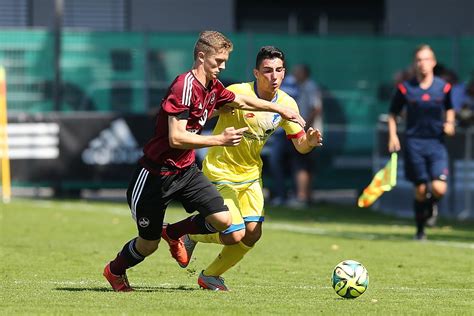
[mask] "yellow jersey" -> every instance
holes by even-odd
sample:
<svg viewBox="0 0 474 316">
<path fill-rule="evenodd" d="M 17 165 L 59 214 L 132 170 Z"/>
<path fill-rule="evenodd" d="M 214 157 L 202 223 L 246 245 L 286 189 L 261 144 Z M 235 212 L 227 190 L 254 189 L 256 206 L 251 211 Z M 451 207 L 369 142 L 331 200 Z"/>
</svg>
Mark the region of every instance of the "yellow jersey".
<svg viewBox="0 0 474 316">
<path fill-rule="evenodd" d="M 260 156 L 263 147 L 270 136 L 280 127 L 284 129 L 288 139 L 301 137 L 304 133 L 303 128 L 298 124 L 281 118 L 279 114 L 271 112 L 261 112 L 236 109 L 234 111 L 220 114 L 216 126 L 213 131 L 213 135 L 220 134 L 228 127 L 233 127 L 237 129 L 244 127 L 250 128 L 245 132 L 239 145 L 234 147 L 230 146 L 216 146 L 210 148 L 203 162 L 203 172 L 212 182 L 219 183 L 242 183 L 255 181 L 261 177 L 263 163 Z M 242 94 L 257 97 L 255 81 L 230 85 L 227 89 L 237 94 Z M 294 99 L 287 94 L 283 90 L 278 90 L 276 96 L 272 101 L 291 108 L 298 111 L 297 105 Z"/>
</svg>

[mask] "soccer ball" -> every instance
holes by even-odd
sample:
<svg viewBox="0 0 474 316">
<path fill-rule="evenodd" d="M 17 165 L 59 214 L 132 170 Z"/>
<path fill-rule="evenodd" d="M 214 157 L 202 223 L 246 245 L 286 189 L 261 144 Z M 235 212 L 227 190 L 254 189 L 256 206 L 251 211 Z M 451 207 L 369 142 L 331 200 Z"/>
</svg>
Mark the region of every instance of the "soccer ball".
<svg viewBox="0 0 474 316">
<path fill-rule="evenodd" d="M 363 294 L 366 290 L 368 286 L 369 280 L 368 272 L 364 266 L 360 263 L 356 261 L 352 260 L 346 260 L 341 262 L 334 268 L 332 276 L 332 286 L 338 295 L 344 298 L 356 298 Z"/>
</svg>

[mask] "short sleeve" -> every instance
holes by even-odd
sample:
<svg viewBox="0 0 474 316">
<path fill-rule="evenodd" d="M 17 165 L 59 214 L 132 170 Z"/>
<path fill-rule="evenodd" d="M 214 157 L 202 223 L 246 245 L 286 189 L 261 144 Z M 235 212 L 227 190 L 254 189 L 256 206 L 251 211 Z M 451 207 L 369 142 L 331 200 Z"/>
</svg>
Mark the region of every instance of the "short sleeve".
<svg viewBox="0 0 474 316">
<path fill-rule="evenodd" d="M 186 78 L 183 80 L 179 80 L 179 76 L 172 84 L 169 89 L 168 93 L 162 103 L 162 107 L 164 111 L 170 115 L 174 115 L 179 116 L 185 113 L 189 113 L 190 103 L 191 105 L 192 89 L 192 83 L 190 80 L 186 85 Z"/>
<path fill-rule="evenodd" d="M 401 111 L 406 102 L 406 100 L 405 96 L 407 92 L 406 88 L 402 85 L 404 84 L 399 84 L 396 91 L 394 96 L 393 97 L 390 105 L 389 112 L 393 114 L 398 115 Z"/>
<path fill-rule="evenodd" d="M 445 110 L 453 109 L 453 105 L 451 93 L 452 93 L 452 88 L 451 84 L 447 83 L 446 83 L 443 89 L 443 91 L 445 94 L 445 98 L 444 102 Z"/>
<path fill-rule="evenodd" d="M 285 130 L 286 136 L 289 139 L 299 138 L 303 136 L 305 133 L 304 129 L 298 124 L 294 122 L 283 119 L 281 125 L 281 127 Z M 286 98 L 285 97 L 285 101 L 281 104 L 284 106 L 287 106 L 295 110 L 299 113 L 298 107 L 295 101 L 290 97 Z"/>
</svg>

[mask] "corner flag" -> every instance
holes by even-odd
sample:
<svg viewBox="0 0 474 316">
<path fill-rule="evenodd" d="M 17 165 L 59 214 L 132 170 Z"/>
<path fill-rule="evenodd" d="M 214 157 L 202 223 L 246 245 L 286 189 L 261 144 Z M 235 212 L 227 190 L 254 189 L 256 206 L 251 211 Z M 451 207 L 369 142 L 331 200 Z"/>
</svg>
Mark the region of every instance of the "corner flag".
<svg viewBox="0 0 474 316">
<path fill-rule="evenodd" d="M 11 195 L 11 190 L 10 167 L 8 153 L 8 145 L 7 122 L 6 95 L 6 86 L 5 69 L 2 67 L 0 67 L 0 158 L 1 162 L 0 169 L 2 175 L 1 180 L 2 194 L 3 200 L 6 204 L 10 201 Z"/>
<path fill-rule="evenodd" d="M 398 156 L 396 152 L 393 152 L 390 159 L 385 166 L 385 167 L 378 171 L 371 182 L 364 190 L 358 200 L 358 207 L 368 207 L 372 205 L 383 193 L 389 191 L 396 185 L 397 169 L 397 158 Z"/>
</svg>

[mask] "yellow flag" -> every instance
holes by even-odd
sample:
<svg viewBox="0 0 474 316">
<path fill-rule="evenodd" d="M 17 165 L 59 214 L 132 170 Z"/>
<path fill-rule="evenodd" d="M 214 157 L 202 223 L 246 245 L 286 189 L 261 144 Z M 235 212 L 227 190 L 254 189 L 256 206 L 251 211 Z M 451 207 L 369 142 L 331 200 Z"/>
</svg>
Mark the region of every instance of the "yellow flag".
<svg viewBox="0 0 474 316">
<path fill-rule="evenodd" d="M 371 182 L 364 190 L 358 200 L 358 207 L 368 207 L 374 203 L 383 193 L 389 191 L 396 185 L 397 167 L 397 158 L 398 156 L 396 152 L 393 152 L 390 159 L 385 166 L 385 167 L 378 171 Z"/>
</svg>

